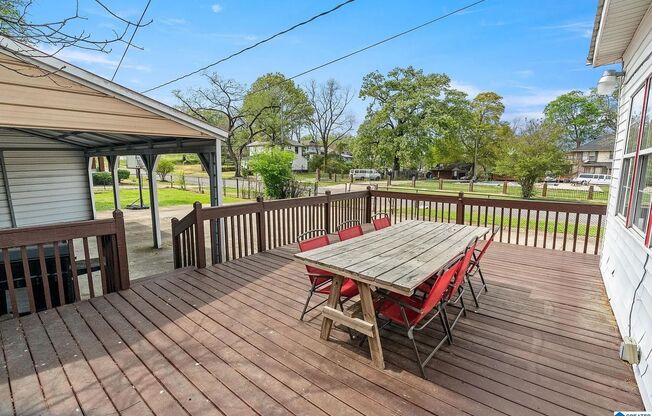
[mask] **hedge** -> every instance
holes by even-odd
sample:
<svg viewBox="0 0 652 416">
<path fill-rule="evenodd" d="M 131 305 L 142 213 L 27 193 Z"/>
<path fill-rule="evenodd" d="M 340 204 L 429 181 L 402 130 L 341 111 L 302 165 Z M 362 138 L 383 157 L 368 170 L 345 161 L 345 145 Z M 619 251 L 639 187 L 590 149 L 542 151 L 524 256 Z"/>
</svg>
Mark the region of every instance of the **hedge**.
<svg viewBox="0 0 652 416">
<path fill-rule="evenodd" d="M 111 185 L 112 183 L 112 177 L 110 173 L 108 172 L 94 172 L 92 176 L 93 180 L 93 185 L 97 186 L 100 185 Z"/>
</svg>

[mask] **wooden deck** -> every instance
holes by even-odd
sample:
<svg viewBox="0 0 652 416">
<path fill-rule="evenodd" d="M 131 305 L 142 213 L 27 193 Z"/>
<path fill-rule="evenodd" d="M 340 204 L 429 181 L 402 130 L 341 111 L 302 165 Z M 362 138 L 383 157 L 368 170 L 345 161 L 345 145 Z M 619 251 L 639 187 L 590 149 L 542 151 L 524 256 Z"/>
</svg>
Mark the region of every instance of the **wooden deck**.
<svg viewBox="0 0 652 416">
<path fill-rule="evenodd" d="M 297 321 L 308 289 L 302 266 L 292 259 L 293 247 L 279 249 L 200 270 L 182 270 L 133 285 L 131 289 L 41 313 L 0 323 L 2 350 L 0 370 L 0 414 L 199 415 L 287 415 L 476 414 L 612 415 L 613 410 L 639 410 L 643 407 L 631 369 L 617 358 L 618 332 L 603 289 L 595 256 L 495 243 L 483 262 L 490 291 L 481 298 L 481 310 L 462 319 L 455 329 L 455 344 L 444 347 L 428 365 L 428 381 L 418 377 L 411 349 L 401 333 L 391 328 L 381 331 L 387 369 L 381 372 L 371 367 L 367 347 L 358 348 L 343 330 L 334 330 L 335 341 L 326 342 L 319 339 L 320 315 L 315 309 L 304 322 Z M 431 343 L 428 332 L 419 338 L 422 343 Z"/>
</svg>

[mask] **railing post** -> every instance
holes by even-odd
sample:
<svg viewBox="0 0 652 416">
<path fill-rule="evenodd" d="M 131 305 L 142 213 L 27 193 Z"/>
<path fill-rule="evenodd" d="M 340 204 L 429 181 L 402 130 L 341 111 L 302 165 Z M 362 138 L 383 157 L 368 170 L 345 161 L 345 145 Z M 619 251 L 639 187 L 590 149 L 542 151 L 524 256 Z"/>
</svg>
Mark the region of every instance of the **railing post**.
<svg viewBox="0 0 652 416">
<path fill-rule="evenodd" d="M 508 185 L 507 181 L 503 181 L 502 193 L 505 194 L 509 193 L 508 192 Z"/>
<path fill-rule="evenodd" d="M 473 192 L 474 182 L 472 178 L 469 182 L 469 192 Z"/>
<path fill-rule="evenodd" d="M 458 199 L 456 206 L 456 224 L 460 224 L 463 225 L 464 223 L 464 216 L 465 212 L 464 201 L 464 194 L 463 192 L 459 192 Z"/>
<path fill-rule="evenodd" d="M 117 264 L 118 266 L 116 271 L 117 275 L 117 283 L 120 290 L 127 290 L 130 286 L 128 262 L 126 242 L 124 221 L 124 217 L 121 210 L 115 210 L 113 213 L 113 217 L 115 222 L 116 238 Z"/>
<path fill-rule="evenodd" d="M 174 268 L 176 269 L 181 268 L 181 260 L 180 243 L 180 239 L 179 235 L 175 236 L 175 229 L 178 225 L 179 221 L 175 216 L 171 221 L 171 226 L 173 238 L 172 237 L 173 250 L 173 254 Z"/>
<path fill-rule="evenodd" d="M 194 214 L 195 237 L 196 263 L 196 268 L 205 268 L 206 266 L 205 236 L 204 229 L 204 222 L 202 212 L 202 204 L 198 201 L 193 204 Z"/>
<path fill-rule="evenodd" d="M 439 178 L 439 190 L 443 190 L 443 186 L 444 182 L 443 178 Z"/>
<path fill-rule="evenodd" d="M 331 233 L 331 208 L 330 210 L 331 201 L 330 203 L 331 197 L 331 191 L 326 189 L 325 194 L 326 198 L 326 202 L 324 206 L 325 211 L 324 216 L 324 227 L 327 233 Z"/>
<path fill-rule="evenodd" d="M 372 201 L 371 186 L 367 186 L 366 206 L 365 207 L 365 223 L 371 223 L 372 211 Z"/>
<path fill-rule="evenodd" d="M 545 197 L 547 196 L 547 190 L 548 186 L 547 182 L 544 182 L 542 192 L 542 197 L 546 198 Z"/>
<path fill-rule="evenodd" d="M 590 185 L 589 187 L 588 194 L 588 200 L 593 200 L 594 196 L 594 185 Z"/>
<path fill-rule="evenodd" d="M 259 205 L 258 211 L 256 213 L 257 238 L 258 246 L 258 251 L 262 252 L 266 251 L 266 242 L 265 233 L 266 225 L 265 220 L 264 201 L 262 196 L 258 196 L 256 199 Z"/>
</svg>

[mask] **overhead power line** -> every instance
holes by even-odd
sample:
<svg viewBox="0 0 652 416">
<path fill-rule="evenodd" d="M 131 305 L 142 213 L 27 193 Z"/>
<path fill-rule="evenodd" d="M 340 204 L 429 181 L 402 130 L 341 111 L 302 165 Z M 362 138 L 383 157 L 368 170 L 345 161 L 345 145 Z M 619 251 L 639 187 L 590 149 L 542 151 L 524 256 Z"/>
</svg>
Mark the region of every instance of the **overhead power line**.
<svg viewBox="0 0 652 416">
<path fill-rule="evenodd" d="M 136 33 L 141 24 L 142 21 L 146 13 L 151 2 L 151 0 L 148 1 L 132 34 L 127 44 L 118 64 L 112 76 L 111 81 L 113 81 L 126 55 L 128 50 L 132 43 Z"/>
<path fill-rule="evenodd" d="M 464 11 L 473 7 L 485 1 L 486 0 L 479 0 L 475 2 L 454 10 L 450 12 L 413 27 L 361 48 L 321 64 L 311 68 L 285 79 L 282 81 L 272 84 L 251 92 L 251 94 L 262 92 L 300 77 L 353 56 L 373 48 L 410 33 Z"/>
<path fill-rule="evenodd" d="M 212 63 L 186 74 L 143 91 L 142 93 L 150 92 L 201 72 L 235 57 L 260 45 L 270 41 L 277 37 L 292 31 L 322 17 L 334 12 L 344 6 L 355 1 L 356 0 L 347 0 L 330 9 L 313 16 L 308 19 L 298 23 L 282 31 L 276 33 L 230 55 L 220 59 Z"/>
</svg>

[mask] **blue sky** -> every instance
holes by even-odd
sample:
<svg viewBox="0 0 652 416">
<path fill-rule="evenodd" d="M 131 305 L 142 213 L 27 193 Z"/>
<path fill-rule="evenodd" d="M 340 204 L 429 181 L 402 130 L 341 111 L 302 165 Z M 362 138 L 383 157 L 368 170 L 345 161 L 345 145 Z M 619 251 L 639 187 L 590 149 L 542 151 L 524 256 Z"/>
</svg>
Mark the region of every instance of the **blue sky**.
<svg viewBox="0 0 652 416">
<path fill-rule="evenodd" d="M 456 87 L 472 95 L 482 91 L 495 91 L 504 97 L 506 108 L 505 120 L 539 117 L 546 103 L 563 93 L 573 89 L 587 90 L 596 84 L 604 68 L 595 69 L 585 65 L 597 0 L 550 1 L 488 0 L 471 9 L 381 46 L 298 79 L 297 83 L 334 78 L 357 92 L 364 74 L 376 70 L 386 72 L 395 67 L 412 65 L 425 71 L 447 73 Z M 153 0 L 146 16 L 155 22 L 137 32 L 135 43 L 145 50 L 131 49 L 115 81 L 139 92 L 216 60 L 304 19 L 338 4 L 341 0 L 231 0 L 197 1 Z M 213 68 L 221 76 L 250 84 L 262 73 L 279 71 L 289 76 L 470 3 L 465 1 L 437 0 L 357 0 L 334 13 Z M 109 55 L 72 49 L 64 50 L 59 57 L 109 79 L 123 50 L 118 45 Z M 81 14 L 89 17 L 83 24 L 95 35 L 104 35 L 113 28 L 122 29 L 91 0 L 80 0 Z M 74 1 L 37 0 L 32 9 L 34 19 L 50 19 L 74 12 Z M 198 75 L 147 94 L 169 104 L 175 104 L 171 90 L 200 86 L 205 81 Z M 140 16 L 146 0 L 104 0 L 120 15 L 135 20 Z M 356 98 L 351 109 L 359 123 L 363 119 L 366 103 Z"/>
</svg>

